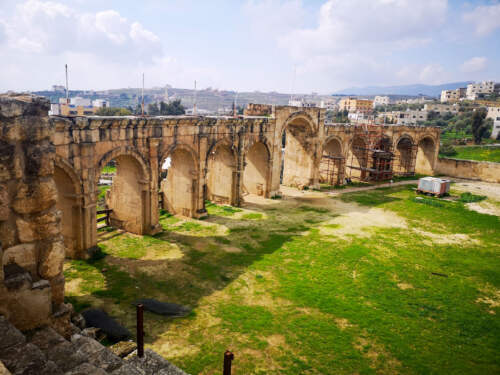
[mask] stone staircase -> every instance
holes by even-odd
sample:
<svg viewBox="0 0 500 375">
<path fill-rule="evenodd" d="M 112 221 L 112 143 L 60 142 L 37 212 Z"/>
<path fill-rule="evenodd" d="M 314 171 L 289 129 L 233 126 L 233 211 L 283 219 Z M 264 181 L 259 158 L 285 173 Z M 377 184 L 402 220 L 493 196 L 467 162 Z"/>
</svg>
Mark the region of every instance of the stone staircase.
<svg viewBox="0 0 500 375">
<path fill-rule="evenodd" d="M 85 336 L 80 333 L 72 334 L 70 342 L 50 327 L 46 327 L 29 333 L 25 335 L 18 330 L 2 316 L 0 316 L 0 375 L 104 375 L 108 374 L 117 375 L 189 375 L 173 365 L 151 350 L 145 350 L 144 357 L 138 358 L 135 351 L 124 358 L 120 357 L 91 337 Z"/>
</svg>

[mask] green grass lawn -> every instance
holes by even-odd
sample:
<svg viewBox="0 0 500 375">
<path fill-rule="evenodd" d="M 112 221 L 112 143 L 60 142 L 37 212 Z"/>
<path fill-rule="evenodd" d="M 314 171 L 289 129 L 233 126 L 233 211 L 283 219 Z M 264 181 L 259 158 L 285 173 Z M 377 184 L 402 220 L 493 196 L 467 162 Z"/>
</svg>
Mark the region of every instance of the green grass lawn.
<svg viewBox="0 0 500 375">
<path fill-rule="evenodd" d="M 412 185 L 345 194 L 334 199 L 314 191 L 295 198 L 250 204 L 242 210 L 209 205 L 209 218 L 202 221 L 181 219 L 164 212 L 160 219 L 164 232 L 155 236 L 139 236 L 113 231 L 100 231 L 102 256 L 94 261 L 67 261 L 65 267 L 67 299 L 80 309 L 90 306 L 102 307 L 134 332 L 136 311 L 130 303 L 138 298 L 153 298 L 191 306 L 194 312 L 186 318 L 168 319 L 145 312 L 146 345 L 193 375 L 221 373 L 223 351 L 230 348 L 235 354 L 233 374 L 491 374 L 500 373 L 500 270 L 499 217 L 468 210 L 461 202 L 427 198 L 423 201 L 416 199 Z"/>
<path fill-rule="evenodd" d="M 458 153 L 450 158 L 459 159 L 472 160 L 483 161 L 487 161 L 500 163 L 500 146 L 456 146 L 455 148 Z"/>
</svg>

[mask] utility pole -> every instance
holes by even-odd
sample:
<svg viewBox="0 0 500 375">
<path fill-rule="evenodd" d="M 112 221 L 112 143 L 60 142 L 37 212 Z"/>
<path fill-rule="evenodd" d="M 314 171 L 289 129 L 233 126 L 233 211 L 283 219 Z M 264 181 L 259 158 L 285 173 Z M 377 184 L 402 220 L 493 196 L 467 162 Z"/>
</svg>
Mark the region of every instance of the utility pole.
<svg viewBox="0 0 500 375">
<path fill-rule="evenodd" d="M 296 65 L 294 65 L 294 69 L 292 83 L 291 89 L 290 102 L 294 101 L 293 100 L 294 91 L 296 76 Z"/>
<path fill-rule="evenodd" d="M 69 104 L 69 97 L 68 74 L 68 66 L 69 65 L 65 64 L 65 68 L 66 84 L 66 104 Z"/>
<path fill-rule="evenodd" d="M 142 115 L 144 118 L 144 72 L 142 75 L 142 102 L 141 106 L 142 110 Z"/>
<path fill-rule="evenodd" d="M 196 104 L 197 98 L 197 83 L 195 79 L 194 84 L 194 94 L 193 111 L 193 115 L 196 115 L 196 108 L 197 102 Z"/>
</svg>

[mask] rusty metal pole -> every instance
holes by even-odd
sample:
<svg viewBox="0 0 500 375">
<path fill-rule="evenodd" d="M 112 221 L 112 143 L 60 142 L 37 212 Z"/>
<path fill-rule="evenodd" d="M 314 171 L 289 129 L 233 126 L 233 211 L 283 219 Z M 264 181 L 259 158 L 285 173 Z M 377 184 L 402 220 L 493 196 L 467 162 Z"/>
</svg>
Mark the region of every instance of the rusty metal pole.
<svg viewBox="0 0 500 375">
<path fill-rule="evenodd" d="M 138 303 L 137 308 L 137 343 L 138 357 L 142 358 L 144 355 L 144 340 L 143 319 L 143 305 Z"/>
<path fill-rule="evenodd" d="M 234 358 L 234 354 L 228 350 L 226 350 L 224 354 L 224 362 L 223 375 L 231 375 L 231 369 L 232 361 Z"/>
</svg>

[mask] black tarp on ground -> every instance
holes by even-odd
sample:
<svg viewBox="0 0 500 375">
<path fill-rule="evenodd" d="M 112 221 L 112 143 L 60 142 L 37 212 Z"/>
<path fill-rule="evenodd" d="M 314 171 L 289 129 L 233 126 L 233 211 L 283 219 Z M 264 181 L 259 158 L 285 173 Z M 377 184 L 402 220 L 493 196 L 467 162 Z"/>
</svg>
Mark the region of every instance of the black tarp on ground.
<svg viewBox="0 0 500 375">
<path fill-rule="evenodd" d="M 109 340 L 115 342 L 124 341 L 130 338 L 131 334 L 128 329 L 122 326 L 105 312 L 99 309 L 87 309 L 81 313 L 85 320 L 87 327 L 93 327 L 100 328 L 102 332 L 106 335 Z"/>
<path fill-rule="evenodd" d="M 139 299 L 132 304 L 138 306 L 136 305 L 140 304 L 144 305 L 144 309 L 153 313 L 165 316 L 172 317 L 182 317 L 186 316 L 191 312 L 190 308 L 180 305 L 172 303 L 161 302 L 154 299 Z"/>
</svg>

